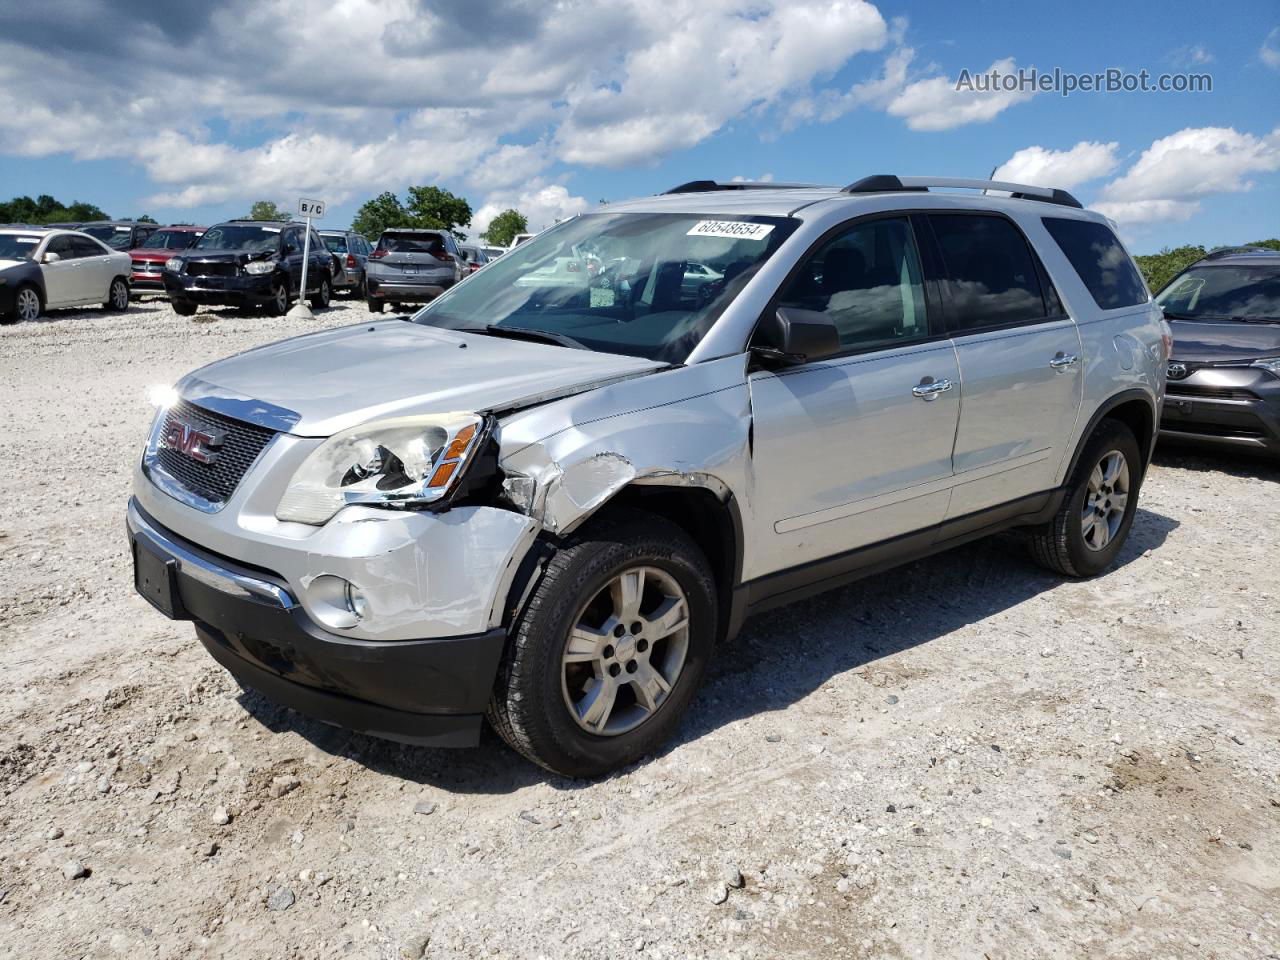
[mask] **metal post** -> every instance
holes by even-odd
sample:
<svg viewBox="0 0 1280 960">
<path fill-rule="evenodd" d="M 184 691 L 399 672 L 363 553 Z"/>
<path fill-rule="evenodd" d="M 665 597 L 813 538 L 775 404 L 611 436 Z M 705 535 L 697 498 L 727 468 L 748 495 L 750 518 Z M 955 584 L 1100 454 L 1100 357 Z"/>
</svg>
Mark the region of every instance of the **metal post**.
<svg viewBox="0 0 1280 960">
<path fill-rule="evenodd" d="M 307 275 L 309 263 L 309 254 L 311 227 L 311 217 L 305 218 L 306 226 L 306 231 L 304 239 L 304 261 L 302 269 L 300 295 L 300 299 L 305 299 L 307 294 Z"/>
</svg>

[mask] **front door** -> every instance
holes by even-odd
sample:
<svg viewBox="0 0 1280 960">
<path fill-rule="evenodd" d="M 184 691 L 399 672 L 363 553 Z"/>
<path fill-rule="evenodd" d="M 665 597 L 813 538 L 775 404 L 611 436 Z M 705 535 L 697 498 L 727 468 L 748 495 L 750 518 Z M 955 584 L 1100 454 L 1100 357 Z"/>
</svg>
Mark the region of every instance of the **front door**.
<svg viewBox="0 0 1280 960">
<path fill-rule="evenodd" d="M 752 547 L 742 576 L 751 579 L 938 524 L 946 514 L 952 475 L 951 456 L 959 414 L 959 372 L 955 350 L 926 306 L 925 287 L 912 226 L 905 217 L 861 219 L 819 245 L 781 292 L 778 306 L 825 312 L 838 327 L 844 353 L 836 358 L 752 373 L 749 379 L 753 421 Z"/>
<path fill-rule="evenodd" d="M 48 242 L 40 258 L 55 253 L 59 259 L 55 263 L 41 262 L 41 269 L 45 283 L 47 306 L 51 308 L 74 303 L 81 299 L 81 265 L 76 258 L 72 244 L 72 236 L 65 234 L 53 236 Z"/>
<path fill-rule="evenodd" d="M 1080 335 L 1019 228 L 1004 216 L 974 213 L 939 213 L 928 217 L 943 263 L 945 295 L 949 302 L 948 323 L 958 355 L 962 384 L 960 420 L 954 450 L 955 483 L 948 516 L 959 517 L 1050 489 L 1080 408 L 1084 362 Z"/>
</svg>

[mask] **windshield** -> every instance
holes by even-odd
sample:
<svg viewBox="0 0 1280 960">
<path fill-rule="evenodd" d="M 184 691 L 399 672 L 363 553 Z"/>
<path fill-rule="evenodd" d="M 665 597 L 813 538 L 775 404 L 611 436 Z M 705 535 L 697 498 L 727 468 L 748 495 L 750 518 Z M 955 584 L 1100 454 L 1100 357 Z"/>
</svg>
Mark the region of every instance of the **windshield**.
<svg viewBox="0 0 1280 960">
<path fill-rule="evenodd" d="M 338 253 L 346 253 L 348 248 L 345 235 L 334 235 L 322 234 L 321 237 L 327 247 L 331 252 Z"/>
<path fill-rule="evenodd" d="M 41 239 L 36 236 L 9 234 L 0 234 L 0 259 L 19 260 L 30 259 Z"/>
<path fill-rule="evenodd" d="M 1175 280 L 1156 297 L 1156 302 L 1170 313 L 1195 319 L 1211 319 L 1234 318 L 1280 321 L 1280 265 L 1207 265 L 1189 269 Z"/>
<path fill-rule="evenodd" d="M 603 213 L 580 216 L 541 233 L 500 258 L 420 311 L 414 322 L 454 329 L 485 330 L 490 327 L 539 332 L 570 340 L 589 349 L 679 363 L 685 359 L 736 295 L 798 225 L 796 220 L 776 217 L 717 217 L 693 214 Z"/>
<path fill-rule="evenodd" d="M 184 250 L 193 245 L 200 235 L 192 231 L 160 230 L 151 234 L 143 245 L 142 249 Z"/>
<path fill-rule="evenodd" d="M 88 234 L 116 250 L 126 250 L 130 248 L 132 233 L 129 227 L 119 227 L 108 225 L 81 227 L 81 232 Z"/>
<path fill-rule="evenodd" d="M 194 246 L 196 250 L 258 252 L 276 249 L 281 228 L 243 225 L 224 225 L 213 227 L 206 232 Z"/>
<path fill-rule="evenodd" d="M 444 251 L 444 243 L 442 237 L 436 233 L 416 233 L 410 234 L 399 233 L 395 234 L 384 234 L 380 237 L 377 249 L 387 252 L 397 253 L 427 253 L 436 254 Z"/>
</svg>

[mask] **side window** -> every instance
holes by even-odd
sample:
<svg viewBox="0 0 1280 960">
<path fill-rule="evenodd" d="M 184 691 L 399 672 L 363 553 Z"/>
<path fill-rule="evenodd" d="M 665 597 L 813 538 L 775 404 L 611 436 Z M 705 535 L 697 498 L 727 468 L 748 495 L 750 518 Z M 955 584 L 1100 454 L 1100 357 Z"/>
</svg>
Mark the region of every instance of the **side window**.
<svg viewBox="0 0 1280 960">
<path fill-rule="evenodd" d="M 1111 230 L 1105 224 L 1064 218 L 1043 218 L 1043 224 L 1074 268 L 1099 307 L 1103 309 L 1113 309 L 1145 303 L 1148 296 L 1135 266 Z"/>
<path fill-rule="evenodd" d="M 1047 312 L 1035 262 L 1025 239 L 1014 225 L 1003 217 L 965 214 L 930 214 L 929 218 L 941 252 L 953 307 L 955 332 L 961 333 L 986 328 L 1012 325 L 1044 319 Z"/>
<path fill-rule="evenodd" d="M 63 260 L 74 258 L 75 255 L 72 250 L 71 237 L 66 235 L 63 235 L 52 238 L 49 242 L 44 253 L 53 253 L 58 255 Z"/>
<path fill-rule="evenodd" d="M 78 258 L 85 257 L 104 256 L 108 251 L 104 250 L 99 244 L 89 238 L 79 237 L 71 238 L 71 244 L 73 255 Z"/>
<path fill-rule="evenodd" d="M 867 220 L 834 237 L 814 252 L 782 291 L 778 306 L 819 312 L 828 315 L 839 331 L 842 348 L 849 350 L 893 346 L 927 338 L 929 331 L 920 261 L 909 222 L 902 218 Z"/>
<path fill-rule="evenodd" d="M 300 233 L 297 229 L 288 229 L 283 232 L 281 252 L 287 255 L 300 252 L 302 247 L 302 237 Z"/>
</svg>

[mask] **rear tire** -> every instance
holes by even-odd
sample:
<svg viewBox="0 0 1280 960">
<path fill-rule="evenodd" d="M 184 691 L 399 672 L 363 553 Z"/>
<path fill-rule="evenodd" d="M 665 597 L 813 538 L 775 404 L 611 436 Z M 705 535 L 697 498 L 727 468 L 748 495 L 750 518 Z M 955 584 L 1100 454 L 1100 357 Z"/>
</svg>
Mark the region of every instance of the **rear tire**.
<svg viewBox="0 0 1280 960">
<path fill-rule="evenodd" d="M 123 312 L 128 309 L 130 301 L 129 287 L 124 279 L 118 277 L 113 279 L 110 285 L 107 298 L 103 304 L 104 309 L 114 312 Z"/>
<path fill-rule="evenodd" d="M 1094 430 L 1086 443 L 1066 488 L 1066 495 L 1055 517 L 1048 523 L 1031 530 L 1029 544 L 1032 556 L 1041 566 L 1067 577 L 1088 578 L 1101 573 L 1113 563 L 1128 536 L 1136 510 L 1144 469 L 1137 440 L 1128 426 L 1116 420 L 1104 419 Z"/>
<path fill-rule="evenodd" d="M 384 312 L 385 306 L 384 302 L 380 300 L 368 299 L 366 301 L 369 312 L 374 313 L 380 313 Z"/>
<path fill-rule="evenodd" d="M 604 775 L 656 751 L 673 734 L 703 678 L 717 630 L 716 590 L 705 555 L 682 529 L 658 516 L 627 509 L 585 526 L 554 554 L 511 632 L 487 715 L 492 726 L 511 747 L 531 761 L 564 776 L 586 778 Z"/>
<path fill-rule="evenodd" d="M 177 300 L 172 300 L 171 305 L 175 313 L 181 316 L 192 316 L 197 312 L 198 308 L 196 304 L 189 301 Z"/>
<path fill-rule="evenodd" d="M 313 309 L 325 309 L 329 307 L 331 300 L 331 287 L 329 278 L 322 277 L 316 295 L 310 298 L 310 302 Z"/>
</svg>

